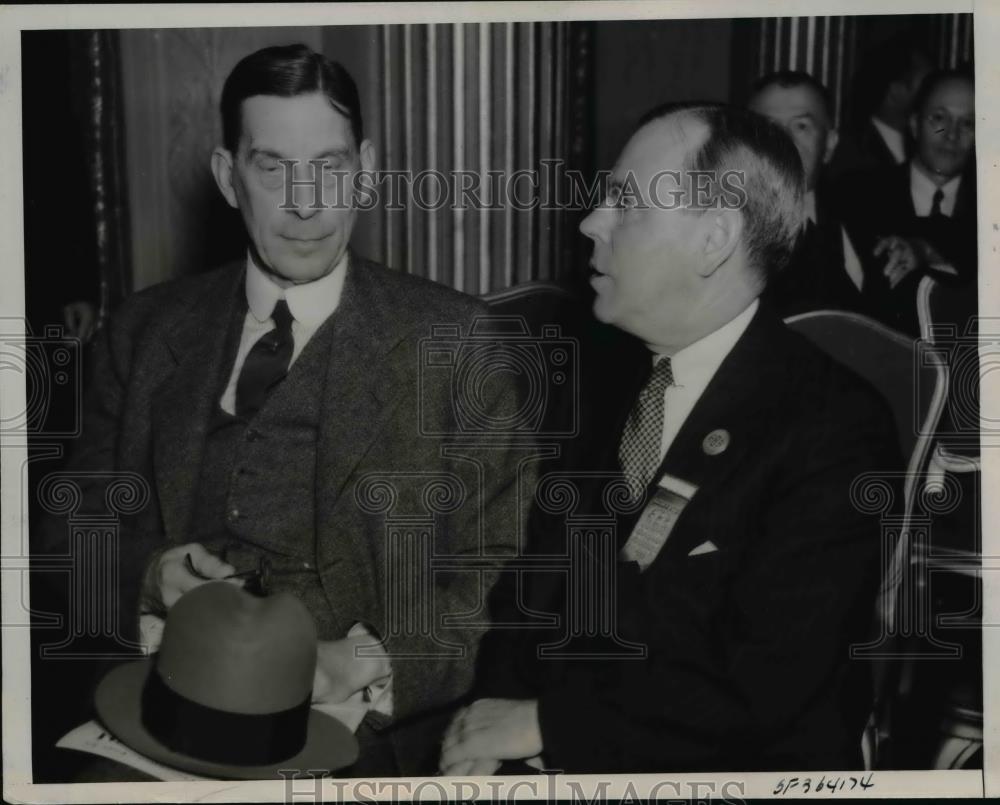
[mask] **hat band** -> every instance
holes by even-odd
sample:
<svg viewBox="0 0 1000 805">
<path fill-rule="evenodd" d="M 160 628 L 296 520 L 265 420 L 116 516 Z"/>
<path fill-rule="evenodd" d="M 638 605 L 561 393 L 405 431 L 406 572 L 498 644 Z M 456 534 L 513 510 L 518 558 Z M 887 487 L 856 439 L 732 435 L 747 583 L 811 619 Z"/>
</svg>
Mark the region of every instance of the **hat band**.
<svg viewBox="0 0 1000 805">
<path fill-rule="evenodd" d="M 155 667 L 148 675 L 142 694 L 141 711 L 142 723 L 149 733 L 172 751 L 205 761 L 238 765 L 269 765 L 292 757 L 302 750 L 306 742 L 311 693 L 294 708 L 265 714 L 246 714 L 224 711 L 195 702 L 179 694 L 168 686 Z"/>
</svg>

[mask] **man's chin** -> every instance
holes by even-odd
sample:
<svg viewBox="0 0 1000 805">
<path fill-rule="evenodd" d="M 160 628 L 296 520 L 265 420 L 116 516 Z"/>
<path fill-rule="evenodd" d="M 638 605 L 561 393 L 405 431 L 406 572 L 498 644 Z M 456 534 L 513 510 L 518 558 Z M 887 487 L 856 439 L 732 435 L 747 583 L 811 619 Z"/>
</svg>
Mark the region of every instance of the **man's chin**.
<svg viewBox="0 0 1000 805">
<path fill-rule="evenodd" d="M 318 280 L 330 273 L 336 265 L 336 261 L 309 261 L 305 262 L 293 261 L 283 261 L 274 265 L 271 273 L 279 280 L 285 283 L 304 284 Z"/>
<path fill-rule="evenodd" d="M 593 313 L 596 319 L 601 322 L 607 324 L 615 324 L 615 319 L 613 306 L 610 300 L 598 293 L 594 300 L 593 307 Z"/>
</svg>

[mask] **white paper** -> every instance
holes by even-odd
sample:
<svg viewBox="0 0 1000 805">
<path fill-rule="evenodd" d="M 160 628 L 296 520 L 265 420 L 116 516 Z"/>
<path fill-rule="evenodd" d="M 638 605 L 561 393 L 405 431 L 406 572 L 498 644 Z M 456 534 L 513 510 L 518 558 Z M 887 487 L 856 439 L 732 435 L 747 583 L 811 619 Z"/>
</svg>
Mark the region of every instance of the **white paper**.
<svg viewBox="0 0 1000 805">
<path fill-rule="evenodd" d="M 171 782 L 212 780 L 213 778 L 205 777 L 165 766 L 149 759 L 131 749 L 117 739 L 96 721 L 91 720 L 70 731 L 57 742 L 56 747 L 90 753 L 126 765 L 163 781 Z"/>
</svg>

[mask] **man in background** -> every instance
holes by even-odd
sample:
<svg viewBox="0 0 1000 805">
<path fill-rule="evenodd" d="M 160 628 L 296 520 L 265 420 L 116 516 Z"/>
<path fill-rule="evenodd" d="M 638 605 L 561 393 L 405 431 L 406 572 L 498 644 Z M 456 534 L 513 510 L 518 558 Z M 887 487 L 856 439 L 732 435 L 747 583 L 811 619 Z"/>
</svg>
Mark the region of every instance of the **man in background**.
<svg viewBox="0 0 1000 805">
<path fill-rule="evenodd" d="M 838 144 L 838 133 L 834 126 L 832 106 L 827 89 L 808 73 L 794 71 L 783 71 L 763 76 L 755 83 L 748 105 L 750 109 L 771 119 L 788 133 L 797 149 L 803 165 L 805 185 L 802 207 L 802 230 L 789 266 L 769 284 L 767 294 L 783 317 L 820 309 L 864 310 L 864 279 L 862 263 L 839 215 L 832 188 L 823 173 Z"/>
<path fill-rule="evenodd" d="M 857 111 L 851 124 L 844 129 L 830 165 L 831 178 L 837 180 L 849 176 L 883 170 L 906 162 L 911 152 L 909 120 L 916 94 L 924 78 L 933 68 L 932 62 L 925 52 L 907 37 L 901 35 L 881 44 L 870 52 L 858 72 L 853 87 Z"/>
<path fill-rule="evenodd" d="M 964 70 L 943 70 L 928 74 L 915 99 L 908 126 L 914 141 L 913 156 L 906 163 L 845 184 L 842 198 L 855 200 L 853 204 L 843 204 L 843 212 L 851 221 L 852 231 L 857 233 L 860 251 L 871 264 L 866 271 L 874 315 L 897 330 L 917 336 L 916 288 L 921 278 L 929 275 L 950 286 L 975 285 L 977 266 L 976 191 L 975 162 L 975 95 L 973 74 Z"/>
</svg>

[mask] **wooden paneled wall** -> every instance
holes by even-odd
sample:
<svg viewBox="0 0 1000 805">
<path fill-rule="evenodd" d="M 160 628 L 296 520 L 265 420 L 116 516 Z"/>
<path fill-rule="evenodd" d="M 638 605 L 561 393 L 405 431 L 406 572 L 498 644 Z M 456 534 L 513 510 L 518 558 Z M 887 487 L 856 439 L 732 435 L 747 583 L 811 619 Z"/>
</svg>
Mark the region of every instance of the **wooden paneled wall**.
<svg viewBox="0 0 1000 805">
<path fill-rule="evenodd" d="M 217 106 L 223 81 L 238 59 L 263 45 L 303 42 L 341 62 L 353 73 L 361 92 L 366 134 L 375 144 L 381 168 L 415 175 L 432 169 L 452 178 L 455 171 L 468 171 L 483 182 L 495 171 L 506 180 L 518 171 L 538 171 L 543 159 L 567 160 L 571 152 L 571 31 L 568 23 L 499 23 L 336 27 L 332 28 L 123 30 L 122 35 L 123 83 L 135 289 L 198 270 L 239 253 L 239 221 L 219 199 L 209 171 L 209 156 L 221 133 Z M 392 266 L 477 295 L 530 279 L 557 279 L 566 262 L 567 238 L 563 210 L 515 209 L 505 199 L 492 210 L 475 205 L 447 203 L 436 209 L 424 209 L 407 191 L 398 197 L 398 209 L 377 208 L 361 214 L 354 247 Z M 522 197 L 529 185 L 521 181 Z"/>
</svg>

